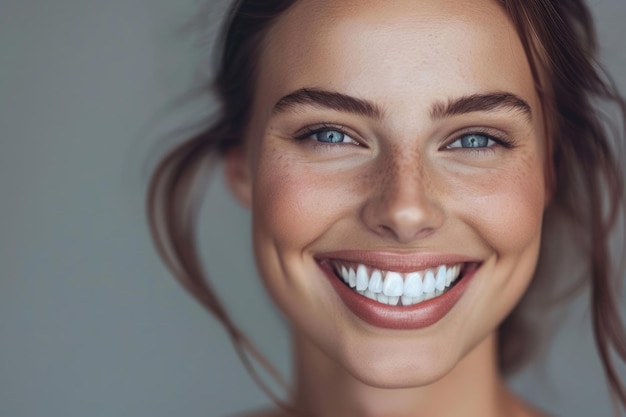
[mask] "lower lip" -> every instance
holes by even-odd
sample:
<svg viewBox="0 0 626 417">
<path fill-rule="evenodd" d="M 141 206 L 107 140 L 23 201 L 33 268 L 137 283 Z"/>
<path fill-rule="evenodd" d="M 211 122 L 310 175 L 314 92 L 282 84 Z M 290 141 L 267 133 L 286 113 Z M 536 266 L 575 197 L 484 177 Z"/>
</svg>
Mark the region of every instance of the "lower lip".
<svg viewBox="0 0 626 417">
<path fill-rule="evenodd" d="M 329 262 L 321 262 L 319 265 L 329 279 L 335 290 L 345 305 L 360 319 L 373 326 L 382 328 L 407 330 L 424 328 L 434 324 L 443 318 L 454 306 L 464 293 L 479 266 L 474 264 L 467 269 L 459 281 L 451 288 L 441 295 L 411 306 L 391 306 L 382 304 L 360 295 L 349 288 L 336 276 Z"/>
</svg>

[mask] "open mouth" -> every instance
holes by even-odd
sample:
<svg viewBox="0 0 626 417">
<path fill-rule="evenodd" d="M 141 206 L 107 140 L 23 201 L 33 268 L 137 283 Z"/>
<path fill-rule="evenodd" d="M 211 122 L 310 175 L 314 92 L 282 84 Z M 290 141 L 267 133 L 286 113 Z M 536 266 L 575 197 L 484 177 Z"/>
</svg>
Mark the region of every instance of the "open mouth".
<svg viewBox="0 0 626 417">
<path fill-rule="evenodd" d="M 482 264 L 481 260 L 461 255 L 424 253 L 410 255 L 385 252 L 374 252 L 348 250 L 326 253 L 324 257 L 317 258 L 317 262 L 344 305 L 361 320 L 375 327 L 400 330 L 419 329 L 435 324 L 449 313 L 465 293 Z"/>
<path fill-rule="evenodd" d="M 445 264 L 430 268 L 408 272 L 385 271 L 367 265 L 339 260 L 328 260 L 336 277 L 355 293 L 381 304 L 391 306 L 412 306 L 427 301 L 445 294 L 453 288 L 464 276 L 468 269 L 477 267 L 476 263 L 465 262 L 452 264 Z"/>
</svg>

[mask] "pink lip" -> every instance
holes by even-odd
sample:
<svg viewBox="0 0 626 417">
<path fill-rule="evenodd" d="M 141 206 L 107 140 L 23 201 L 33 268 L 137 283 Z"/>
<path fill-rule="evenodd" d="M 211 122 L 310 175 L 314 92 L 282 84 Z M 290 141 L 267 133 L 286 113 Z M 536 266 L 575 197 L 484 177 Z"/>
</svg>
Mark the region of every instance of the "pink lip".
<svg viewBox="0 0 626 417">
<path fill-rule="evenodd" d="M 437 267 L 441 265 L 452 265 L 462 263 L 478 263 L 480 260 L 461 255 L 449 254 L 421 253 L 417 254 L 405 254 L 394 252 L 371 251 L 355 250 L 344 250 L 319 254 L 315 259 L 322 260 L 326 259 L 356 263 L 360 263 L 385 271 L 389 270 L 406 273 Z"/>
<path fill-rule="evenodd" d="M 389 257 L 387 253 L 370 253 L 368 259 L 361 257 L 357 260 L 353 257 L 347 260 L 345 256 L 332 256 L 333 259 L 357 262 L 385 269 L 389 269 L 399 272 L 403 272 L 401 266 L 405 266 L 413 271 L 445 264 L 454 264 L 464 262 L 472 262 L 464 264 L 463 277 L 451 289 L 439 296 L 412 306 L 391 306 L 382 304 L 360 295 L 348 287 L 335 274 L 328 258 L 318 262 L 320 267 L 343 302 L 356 316 L 367 323 L 376 327 L 407 330 L 425 328 L 441 320 L 454 306 L 464 293 L 479 266 L 478 262 L 457 256 L 420 256 L 421 262 L 397 263 L 401 260 L 405 261 L 412 258 L 402 255 Z M 433 265 L 433 259 L 437 260 Z M 351 251 L 346 253 L 356 253 Z"/>
</svg>

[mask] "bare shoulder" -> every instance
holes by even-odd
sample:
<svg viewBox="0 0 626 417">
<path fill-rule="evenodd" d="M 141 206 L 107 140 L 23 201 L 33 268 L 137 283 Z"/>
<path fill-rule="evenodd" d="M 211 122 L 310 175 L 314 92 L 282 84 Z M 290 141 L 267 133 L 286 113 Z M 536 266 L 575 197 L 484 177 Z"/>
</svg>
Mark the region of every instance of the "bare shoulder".
<svg viewBox="0 0 626 417">
<path fill-rule="evenodd" d="M 525 414 L 523 414 L 523 417 L 555 417 L 544 412 L 533 408 L 533 409 L 526 410 L 529 411 Z"/>
<path fill-rule="evenodd" d="M 520 417 L 555 417 L 525 402 L 518 402 L 518 407 L 513 415 Z"/>
<path fill-rule="evenodd" d="M 282 410 L 275 408 L 268 408 L 266 409 L 256 410 L 235 415 L 231 417 L 288 417 L 288 415 Z"/>
<path fill-rule="evenodd" d="M 505 407 L 507 412 L 506 415 L 513 417 L 555 417 L 536 407 L 515 393 L 509 390 L 505 390 L 502 397 L 507 405 Z"/>
<path fill-rule="evenodd" d="M 514 410 L 514 414 L 511 414 L 517 417 L 556 417 L 537 409 L 530 405 L 526 403 L 518 403 L 518 408 Z M 272 408 L 270 409 L 257 410 L 231 416 L 232 417 L 291 417 L 282 410 Z"/>
</svg>

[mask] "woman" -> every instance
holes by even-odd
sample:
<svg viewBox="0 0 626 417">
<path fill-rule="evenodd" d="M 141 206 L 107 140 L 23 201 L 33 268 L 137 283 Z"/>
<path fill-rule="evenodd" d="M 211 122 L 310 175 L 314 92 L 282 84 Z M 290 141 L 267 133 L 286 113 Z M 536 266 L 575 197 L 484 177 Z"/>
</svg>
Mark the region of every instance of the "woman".
<svg viewBox="0 0 626 417">
<path fill-rule="evenodd" d="M 559 239 L 550 226 L 563 217 L 578 231 L 577 242 L 588 265 L 595 336 L 615 400 L 626 406 L 626 394 L 608 352 L 613 349 L 625 360 L 626 343 L 614 296 L 608 246 L 610 232 L 623 208 L 623 175 L 591 100 L 607 99 L 617 103 L 623 118 L 624 101 L 599 74 L 593 60 L 596 46 L 588 10 L 578 1 L 404 0 L 390 2 L 305 0 L 297 1 L 241 1 L 234 5 L 226 28 L 215 87 L 222 106 L 219 121 L 171 152 L 154 171 L 149 198 L 149 213 L 156 242 L 163 257 L 180 281 L 225 325 L 243 359 L 259 355 L 231 321 L 205 281 L 195 249 L 194 230 L 198 180 L 205 179 L 207 163 L 223 156 L 226 179 L 234 196 L 252 212 L 255 259 L 264 284 L 293 329 L 296 378 L 290 402 L 269 415 L 354 416 L 543 416 L 506 389 L 501 374 L 526 359 L 528 337 L 523 334 L 521 301 L 535 274 L 540 255 L 550 264 L 564 259 L 546 259 L 545 249 Z M 572 280 L 568 274 L 541 277 L 541 282 Z"/>
</svg>

